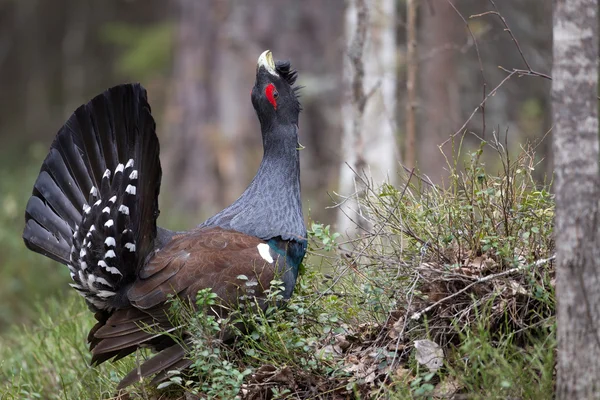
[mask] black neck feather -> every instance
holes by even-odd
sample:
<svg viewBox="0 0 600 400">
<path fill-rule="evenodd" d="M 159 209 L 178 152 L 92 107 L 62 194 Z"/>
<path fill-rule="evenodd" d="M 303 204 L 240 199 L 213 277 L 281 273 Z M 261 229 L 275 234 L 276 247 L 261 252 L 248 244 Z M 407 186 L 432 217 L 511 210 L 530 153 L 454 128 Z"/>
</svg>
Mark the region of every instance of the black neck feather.
<svg viewBox="0 0 600 400">
<path fill-rule="evenodd" d="M 300 196 L 300 173 L 298 143 L 298 125 L 274 125 L 266 126 L 262 123 L 264 155 L 258 171 L 253 180 L 243 194 L 233 204 L 205 222 L 201 226 L 219 226 L 225 229 L 231 229 L 267 240 L 278 236 L 285 240 L 305 240 L 306 234 Z"/>
</svg>

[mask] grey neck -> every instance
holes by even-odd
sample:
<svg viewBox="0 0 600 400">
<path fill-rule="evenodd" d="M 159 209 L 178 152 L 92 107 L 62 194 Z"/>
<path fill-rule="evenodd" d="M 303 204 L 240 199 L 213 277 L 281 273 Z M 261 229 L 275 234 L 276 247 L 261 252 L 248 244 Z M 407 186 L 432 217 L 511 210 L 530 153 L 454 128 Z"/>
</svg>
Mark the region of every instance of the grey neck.
<svg viewBox="0 0 600 400">
<path fill-rule="evenodd" d="M 226 229 L 230 229 L 268 240 L 275 237 L 280 237 L 285 240 L 306 240 L 306 233 L 300 195 L 300 173 L 298 143 L 298 125 L 292 125 L 271 125 L 266 130 L 263 125 L 263 137 L 264 155 L 256 176 L 241 196 L 231 205 L 205 222 L 200 226 L 218 226 Z"/>
</svg>

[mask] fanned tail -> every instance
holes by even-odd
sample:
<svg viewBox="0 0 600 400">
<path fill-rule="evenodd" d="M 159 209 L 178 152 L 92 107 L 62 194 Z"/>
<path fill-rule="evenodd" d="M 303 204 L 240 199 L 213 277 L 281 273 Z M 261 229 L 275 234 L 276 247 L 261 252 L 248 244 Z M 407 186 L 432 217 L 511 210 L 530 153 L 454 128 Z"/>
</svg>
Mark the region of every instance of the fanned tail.
<svg viewBox="0 0 600 400">
<path fill-rule="evenodd" d="M 67 265 L 74 281 L 71 285 L 83 296 L 94 310 L 111 310 L 126 300 L 120 290 L 133 281 L 146 256 L 153 248 L 157 230 L 156 223 L 161 174 L 158 140 L 145 89 L 137 83 L 113 87 L 77 109 L 58 133 L 43 164 L 26 209 L 26 224 L 23 237 L 28 248 Z"/>
</svg>

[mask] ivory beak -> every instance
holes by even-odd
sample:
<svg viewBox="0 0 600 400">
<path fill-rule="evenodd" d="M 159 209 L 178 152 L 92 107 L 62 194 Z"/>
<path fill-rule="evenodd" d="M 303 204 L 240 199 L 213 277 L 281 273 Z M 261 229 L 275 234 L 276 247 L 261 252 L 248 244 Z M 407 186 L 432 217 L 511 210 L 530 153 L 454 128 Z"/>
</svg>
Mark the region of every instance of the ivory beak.
<svg viewBox="0 0 600 400">
<path fill-rule="evenodd" d="M 263 67 L 271 74 L 275 76 L 279 76 L 278 75 L 275 68 L 275 64 L 272 53 L 270 50 L 266 50 L 259 56 L 257 66 L 257 71 L 261 66 Z"/>
</svg>

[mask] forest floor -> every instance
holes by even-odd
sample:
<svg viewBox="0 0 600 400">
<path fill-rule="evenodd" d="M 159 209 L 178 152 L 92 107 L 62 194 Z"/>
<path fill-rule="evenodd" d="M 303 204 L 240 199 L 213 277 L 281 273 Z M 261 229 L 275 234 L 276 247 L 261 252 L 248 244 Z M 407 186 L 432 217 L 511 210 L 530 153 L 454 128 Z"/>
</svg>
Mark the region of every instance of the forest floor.
<svg viewBox="0 0 600 400">
<path fill-rule="evenodd" d="M 117 382 L 147 354 L 91 368 L 85 338 L 94 318 L 77 295 L 43 291 L 52 284 L 38 276 L 29 278 L 39 289 L 38 310 L 16 308 L 14 295 L 24 295 L 17 284 L 0 297 L 8 302 L 0 311 L 0 323 L 35 317 L 35 321 L 22 326 L 13 323 L 0 336 L 0 399 L 167 399 L 171 398 L 270 399 L 401 399 L 420 398 L 443 399 L 551 399 L 555 380 L 555 320 L 553 220 L 555 203 L 549 189 L 533 181 L 534 157 L 525 153 L 511 161 L 499 147 L 487 144 L 467 156 L 465 165 L 449 164 L 450 178 L 446 187 L 433 186 L 414 174 L 407 174 L 400 186 L 367 187 L 362 206 L 366 224 L 359 238 L 349 240 L 314 221 L 309 228 L 310 248 L 294 294 L 284 307 L 270 307 L 263 313 L 246 314 L 243 309 L 234 311 L 226 322 L 207 318 L 201 311 L 215 302 L 209 291 L 197 295 L 198 313 L 174 301 L 173 306 L 194 336 L 191 355 L 195 361 L 190 376 L 175 373 L 157 389 L 140 382 L 127 395 L 114 392 Z M 0 277 L 8 279 L 23 273 L 24 265 L 45 263 L 37 256 L 23 255 L 0 228 L 4 269 Z M 215 339 L 215 334 L 233 320 L 243 323 L 250 333 L 239 337 L 234 344 L 224 345 Z M 1 204 L 0 227 L 18 223 L 13 210 L 28 193 L 18 193 Z M 497 149 L 499 173 L 490 174 L 481 160 L 482 152 Z M 282 298 L 275 281 L 270 296 L 274 304 Z M 58 271 L 53 266 L 35 266 L 39 270 Z M 66 281 L 67 275 L 48 278 Z"/>
</svg>

